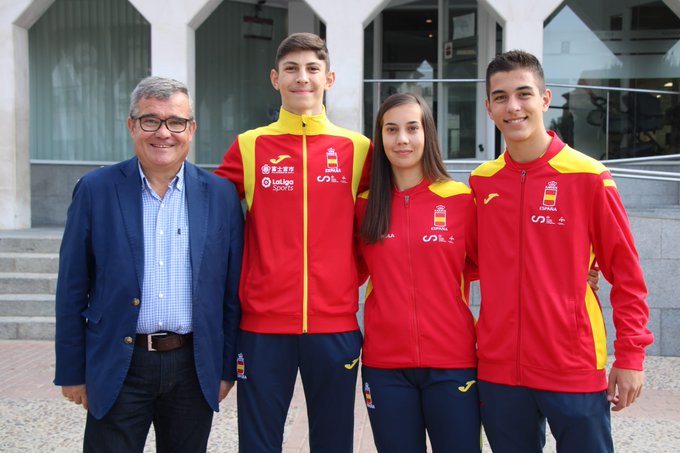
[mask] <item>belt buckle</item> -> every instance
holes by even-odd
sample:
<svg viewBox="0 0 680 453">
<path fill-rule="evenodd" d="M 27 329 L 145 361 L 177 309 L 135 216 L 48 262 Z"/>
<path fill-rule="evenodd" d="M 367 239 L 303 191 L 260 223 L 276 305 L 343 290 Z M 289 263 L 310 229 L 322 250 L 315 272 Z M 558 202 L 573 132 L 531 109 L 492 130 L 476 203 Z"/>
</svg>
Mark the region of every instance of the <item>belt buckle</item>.
<svg viewBox="0 0 680 453">
<path fill-rule="evenodd" d="M 165 336 L 168 334 L 164 332 L 156 332 L 158 333 L 147 334 L 147 351 L 157 351 L 153 346 L 152 341 L 153 337 L 161 336 Z"/>
</svg>

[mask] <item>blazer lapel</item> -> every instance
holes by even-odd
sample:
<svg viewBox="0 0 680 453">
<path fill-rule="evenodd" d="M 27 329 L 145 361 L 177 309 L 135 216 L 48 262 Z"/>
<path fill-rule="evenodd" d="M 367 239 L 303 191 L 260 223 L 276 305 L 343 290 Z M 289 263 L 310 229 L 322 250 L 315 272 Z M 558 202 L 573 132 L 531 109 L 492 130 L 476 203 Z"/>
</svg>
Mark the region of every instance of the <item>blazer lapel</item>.
<svg viewBox="0 0 680 453">
<path fill-rule="evenodd" d="M 129 160 L 128 164 L 121 168 L 124 175 L 123 179 L 116 183 L 116 187 L 121 215 L 127 233 L 140 290 L 142 289 L 144 266 L 144 247 L 142 217 L 141 182 L 138 167 L 138 161 L 136 157 Z"/>
<path fill-rule="evenodd" d="M 198 278 L 206 239 L 208 219 L 208 195 L 207 184 L 200 175 L 196 167 L 188 162 L 185 162 L 185 176 L 187 201 L 189 221 L 189 232 L 190 250 L 192 270 L 192 285 L 195 293 L 198 286 Z"/>
</svg>

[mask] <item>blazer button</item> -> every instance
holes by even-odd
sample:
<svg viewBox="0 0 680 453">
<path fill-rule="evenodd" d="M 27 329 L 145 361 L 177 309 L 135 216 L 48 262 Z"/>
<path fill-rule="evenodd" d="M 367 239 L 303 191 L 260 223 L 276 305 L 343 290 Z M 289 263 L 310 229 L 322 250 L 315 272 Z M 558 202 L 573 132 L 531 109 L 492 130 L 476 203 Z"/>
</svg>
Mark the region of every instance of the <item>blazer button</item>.
<svg viewBox="0 0 680 453">
<path fill-rule="evenodd" d="M 132 301 L 132 305 L 136 307 L 140 305 L 140 303 L 141 303 L 139 298 L 134 298 Z"/>
<path fill-rule="evenodd" d="M 124 338 L 124 343 L 129 345 L 133 343 L 133 338 L 129 336 L 128 336 Z"/>
</svg>

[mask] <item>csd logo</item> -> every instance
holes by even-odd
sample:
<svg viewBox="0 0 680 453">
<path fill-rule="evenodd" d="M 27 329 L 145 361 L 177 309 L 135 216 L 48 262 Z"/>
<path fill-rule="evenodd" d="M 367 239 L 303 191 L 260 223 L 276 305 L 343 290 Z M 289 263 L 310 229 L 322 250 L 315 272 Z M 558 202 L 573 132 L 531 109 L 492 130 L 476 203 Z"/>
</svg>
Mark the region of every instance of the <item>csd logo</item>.
<svg viewBox="0 0 680 453">
<path fill-rule="evenodd" d="M 436 235 L 426 235 L 422 237 L 423 242 L 437 242 L 439 241 L 439 237 Z"/>
<path fill-rule="evenodd" d="M 331 177 L 329 176 L 317 176 L 317 178 L 316 178 L 319 183 L 328 183 L 332 181 Z"/>
<path fill-rule="evenodd" d="M 533 215 L 531 218 L 532 222 L 541 224 L 546 223 L 546 217 L 544 216 L 539 216 Z"/>
</svg>

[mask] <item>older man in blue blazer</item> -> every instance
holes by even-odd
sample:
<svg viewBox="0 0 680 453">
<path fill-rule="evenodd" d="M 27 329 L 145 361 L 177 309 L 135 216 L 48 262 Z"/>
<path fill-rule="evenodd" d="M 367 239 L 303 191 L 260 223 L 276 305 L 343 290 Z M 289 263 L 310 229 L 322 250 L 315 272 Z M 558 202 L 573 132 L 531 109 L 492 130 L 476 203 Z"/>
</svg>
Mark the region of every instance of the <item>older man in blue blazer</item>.
<svg viewBox="0 0 680 453">
<path fill-rule="evenodd" d="M 213 415 L 231 388 L 236 376 L 236 336 L 240 313 L 237 293 L 242 254 L 243 218 L 238 196 L 232 184 L 185 161 L 196 127 L 187 86 L 171 79 L 151 77 L 142 80 L 132 93 L 128 126 L 137 157 L 84 175 L 75 187 L 62 242 L 56 300 L 56 383 L 66 398 L 88 409 L 84 440 L 84 452 L 142 451 L 152 422 L 157 436 L 157 452 L 205 452 Z"/>
</svg>

